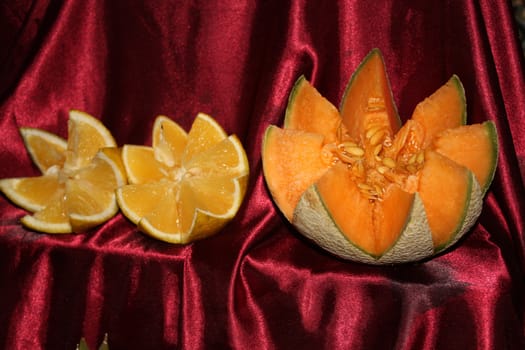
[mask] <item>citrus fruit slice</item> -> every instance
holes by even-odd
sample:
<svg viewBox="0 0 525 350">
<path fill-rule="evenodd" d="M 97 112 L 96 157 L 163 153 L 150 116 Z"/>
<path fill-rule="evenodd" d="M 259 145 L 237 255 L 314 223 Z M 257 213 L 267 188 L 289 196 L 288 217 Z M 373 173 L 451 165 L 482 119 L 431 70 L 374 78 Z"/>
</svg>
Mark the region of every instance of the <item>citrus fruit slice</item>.
<svg viewBox="0 0 525 350">
<path fill-rule="evenodd" d="M 161 241 L 184 244 L 215 234 L 236 215 L 245 195 L 249 169 L 246 154 L 238 138 L 234 135 L 228 136 L 219 124 L 210 116 L 200 113 L 196 117 L 188 134 L 170 118 L 163 116 L 157 117 L 153 125 L 152 146 L 123 145 L 122 160 L 130 183 L 117 189 L 117 200 L 122 213 L 146 234 Z"/>
<path fill-rule="evenodd" d="M 11 178 L 0 180 L 0 190 L 15 204 L 32 213 L 22 217 L 21 223 L 32 230 L 49 233 L 68 233 L 82 231 L 100 224 L 114 216 L 118 211 L 114 190 L 125 184 L 126 178 L 119 150 L 112 135 L 99 120 L 83 112 L 74 110 L 69 113 L 67 141 L 49 132 L 34 128 L 21 128 L 21 134 L 27 150 L 35 164 L 42 171 L 42 176 Z"/>
<path fill-rule="evenodd" d="M 65 160 L 67 145 L 67 141 L 56 135 L 40 129 L 25 127 L 21 127 L 20 132 L 26 148 L 33 162 L 43 174 L 50 168 L 54 166 L 63 166 Z"/>
</svg>

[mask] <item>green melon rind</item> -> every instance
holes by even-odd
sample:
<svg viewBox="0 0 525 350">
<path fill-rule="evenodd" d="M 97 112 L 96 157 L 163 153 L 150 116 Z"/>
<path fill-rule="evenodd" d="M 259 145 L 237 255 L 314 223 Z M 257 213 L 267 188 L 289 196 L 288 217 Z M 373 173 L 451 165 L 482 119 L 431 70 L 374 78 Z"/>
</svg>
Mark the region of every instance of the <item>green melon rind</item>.
<svg viewBox="0 0 525 350">
<path fill-rule="evenodd" d="M 465 92 L 464 87 L 459 77 L 455 74 L 453 74 L 449 81 L 452 81 L 453 83 L 456 87 L 458 91 L 460 98 L 462 102 L 463 109 L 461 117 L 461 125 L 466 125 L 467 121 L 467 104 Z"/>
<path fill-rule="evenodd" d="M 368 62 L 373 56 L 379 56 L 383 65 L 386 81 L 388 88 L 388 96 L 387 96 L 390 100 L 393 107 L 394 112 L 397 125 L 393 125 L 392 128 L 395 132 L 401 128 L 402 124 L 395 102 L 389 78 L 388 78 L 382 53 L 378 48 L 373 48 L 361 62 L 351 76 L 350 80 L 346 86 L 339 106 L 339 110 L 341 114 L 342 114 L 349 93 L 352 87 L 354 82 L 360 74 L 362 69 Z"/>
<path fill-rule="evenodd" d="M 461 220 L 456 231 L 446 243 L 435 248 L 436 253 L 442 252 L 452 246 L 468 232 L 476 222 L 481 213 L 483 204 L 483 194 L 480 186 L 473 172 L 469 170 L 468 173 L 469 178 L 468 181 L 468 190 L 467 200 Z"/>
<path fill-rule="evenodd" d="M 266 129 L 263 138 L 262 146 L 261 150 L 262 168 L 263 176 L 267 185 L 268 191 L 269 189 L 270 194 L 280 211 L 284 214 L 283 210 L 281 208 L 281 204 L 276 200 L 277 196 L 276 194 L 276 190 L 273 185 L 273 183 L 270 179 L 268 172 L 267 166 L 268 166 L 264 160 L 267 158 L 265 157 L 266 151 L 266 147 L 269 141 L 271 134 L 274 130 L 278 129 L 278 127 L 274 125 L 269 125 Z"/>
<path fill-rule="evenodd" d="M 415 194 L 413 205 L 408 215 L 404 229 L 394 244 L 382 256 L 378 257 L 369 254 L 350 241 L 333 220 L 324 203 L 315 185 L 310 186 L 301 197 L 293 216 L 292 223 L 302 235 L 310 239 L 327 251 L 344 259 L 375 265 L 381 265 L 398 264 L 419 261 L 432 256 L 447 249 L 452 246 L 472 228 L 481 213 L 483 202 L 483 196 L 479 185 L 473 173 L 469 171 L 468 192 L 464 213 L 456 231 L 448 242 L 440 247 L 434 248 L 431 231 L 428 223 L 424 205 L 419 195 Z"/>
<path fill-rule="evenodd" d="M 485 195 L 494 178 L 499 156 L 499 145 L 498 141 L 497 130 L 494 121 L 486 121 L 482 123 L 486 128 L 491 140 L 492 146 L 492 150 L 491 154 L 492 160 L 491 165 L 490 175 L 481 190 L 483 196 Z"/>
<path fill-rule="evenodd" d="M 284 117 L 283 126 L 284 129 L 292 128 L 293 129 L 298 129 L 304 131 L 317 133 L 326 137 L 324 130 L 316 130 L 315 125 L 313 121 L 318 120 L 320 116 L 316 114 L 316 110 L 319 109 L 333 112 L 338 115 L 339 122 L 342 120 L 336 107 L 326 98 L 306 79 L 304 75 L 301 75 L 295 83 L 289 95 Z M 297 112 L 297 103 L 298 97 L 303 89 L 307 89 L 311 88 L 314 92 L 311 103 L 313 108 L 307 111 L 301 111 L 304 113 Z M 306 129 L 295 125 L 296 119 L 306 119 L 305 116 L 313 122 L 311 126 L 310 124 Z M 329 123 L 335 122 L 332 119 Z"/>
<path fill-rule="evenodd" d="M 386 253 L 379 257 L 372 256 L 347 239 L 335 223 L 327 209 L 315 185 L 311 185 L 302 196 L 294 212 L 292 223 L 302 235 L 310 239 L 327 251 L 344 259 L 375 265 L 381 265 L 402 263 L 420 260 L 432 255 L 434 251 L 431 234 L 421 198 L 416 193 L 414 201 L 403 231 L 396 242 Z"/>
<path fill-rule="evenodd" d="M 285 115 L 283 125 L 284 128 L 288 127 L 293 116 L 293 109 L 295 104 L 295 100 L 297 95 L 302 87 L 302 86 L 306 81 L 305 75 L 301 75 L 296 81 L 293 86 L 288 98 L 288 101 L 287 106 L 285 111 Z"/>
<path fill-rule="evenodd" d="M 423 203 L 417 192 L 414 197 L 414 201 L 411 209 L 408 215 L 406 224 L 402 232 L 392 247 L 383 254 L 377 261 L 381 264 L 392 264 L 419 261 L 434 255 L 434 249 L 432 237 Z"/>
</svg>

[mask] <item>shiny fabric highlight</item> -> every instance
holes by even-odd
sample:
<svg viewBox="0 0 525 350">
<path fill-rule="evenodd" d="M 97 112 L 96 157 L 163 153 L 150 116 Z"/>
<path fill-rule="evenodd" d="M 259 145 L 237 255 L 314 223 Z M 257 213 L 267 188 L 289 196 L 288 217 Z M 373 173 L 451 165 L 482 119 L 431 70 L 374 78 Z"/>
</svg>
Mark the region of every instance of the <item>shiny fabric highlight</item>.
<svg viewBox="0 0 525 350">
<path fill-rule="evenodd" d="M 510 3 L 484 0 L 450 1 L 244 1 L 86 1 L 4 0 L 0 8 L 0 178 L 37 175 L 17 130 L 21 125 L 42 128 L 65 137 L 68 109 L 81 109 L 101 119 L 120 144 L 149 144 L 153 119 L 159 114 L 169 115 L 187 130 L 198 111 L 212 115 L 231 134 L 237 134 L 247 151 L 251 173 L 246 199 L 236 218 L 216 236 L 185 246 L 174 246 L 145 237 L 121 213 L 102 226 L 88 232 L 64 236 L 45 235 L 26 230 L 17 222 L 25 212 L 0 196 L 0 349 L 74 349 L 82 336 L 93 349 L 108 334 L 110 349 L 462 349 L 525 349 L 525 92 L 524 65 Z M 442 85 L 453 74 L 458 74 L 466 89 L 469 124 L 493 119 L 499 131 L 500 157 L 496 176 L 486 198 L 481 217 L 470 233 L 453 249 L 432 260 L 399 266 L 374 267 L 340 260 L 314 246 L 291 227 L 274 206 L 262 177 L 260 152 L 262 135 L 268 124 L 282 124 L 289 92 L 296 79 L 303 73 L 325 97 L 337 105 L 353 70 L 374 46 L 382 50 L 398 109 L 405 120 L 417 103 Z"/>
</svg>

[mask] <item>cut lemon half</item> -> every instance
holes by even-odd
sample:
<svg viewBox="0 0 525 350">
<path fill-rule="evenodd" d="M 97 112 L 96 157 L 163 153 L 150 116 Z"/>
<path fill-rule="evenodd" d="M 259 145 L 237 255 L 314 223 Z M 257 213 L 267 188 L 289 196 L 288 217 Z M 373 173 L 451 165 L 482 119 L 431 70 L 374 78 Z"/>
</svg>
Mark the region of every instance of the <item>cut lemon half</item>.
<svg viewBox="0 0 525 350">
<path fill-rule="evenodd" d="M 117 189 L 117 200 L 122 213 L 143 232 L 157 239 L 168 242 L 184 244 L 215 234 L 237 214 L 245 194 L 249 171 L 247 156 L 238 138 L 234 135 L 228 136 L 219 124 L 210 116 L 200 113 L 196 117 L 188 133 L 167 116 L 158 116 L 153 125 L 152 147 L 135 145 L 123 145 L 122 160 L 130 183 Z"/>
<path fill-rule="evenodd" d="M 71 111 L 69 116 L 67 141 L 46 131 L 34 128 L 21 128 L 21 134 L 27 150 L 35 164 L 42 171 L 42 176 L 11 178 L 0 180 L 0 190 L 15 204 L 32 213 L 22 217 L 21 223 L 32 230 L 49 233 L 68 233 L 82 231 L 103 223 L 115 215 L 118 211 L 115 194 L 115 189 L 126 183 L 126 175 L 121 159 L 121 154 L 111 134 L 99 120 L 81 111 Z"/>
</svg>

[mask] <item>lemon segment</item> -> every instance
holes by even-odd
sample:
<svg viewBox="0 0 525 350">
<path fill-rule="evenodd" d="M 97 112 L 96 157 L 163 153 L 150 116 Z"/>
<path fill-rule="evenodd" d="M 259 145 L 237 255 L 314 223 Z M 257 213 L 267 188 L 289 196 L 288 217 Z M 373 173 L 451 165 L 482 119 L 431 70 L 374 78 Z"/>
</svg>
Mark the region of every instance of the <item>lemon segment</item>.
<svg viewBox="0 0 525 350">
<path fill-rule="evenodd" d="M 46 233 L 57 234 L 66 234 L 72 232 L 72 228 L 66 213 L 65 204 L 65 190 L 61 188 L 50 198 L 47 206 L 31 215 L 26 215 L 20 220 L 23 225 L 33 230 Z"/>
<path fill-rule="evenodd" d="M 188 141 L 183 153 L 182 160 L 183 164 L 189 161 L 196 155 L 203 152 L 224 139 L 227 138 L 227 135 L 220 125 L 211 117 L 203 113 L 199 113 L 192 124 L 188 137 Z"/>
<path fill-rule="evenodd" d="M 117 202 L 125 216 L 146 234 L 154 238 L 171 243 L 184 244 L 215 234 L 236 215 L 245 196 L 249 167 L 246 154 L 238 138 L 234 135 L 228 136 L 219 124 L 210 116 L 200 113 L 196 117 L 188 133 L 166 116 L 158 116 L 154 123 L 152 147 L 131 145 L 124 145 L 122 158 L 130 184 L 117 189 Z"/>
<path fill-rule="evenodd" d="M 181 127 L 166 116 L 160 116 L 156 118 L 153 129 L 153 141 L 152 141 L 155 159 L 166 165 L 171 167 L 180 165 L 182 160 L 182 155 L 187 144 L 188 135 Z"/>
<path fill-rule="evenodd" d="M 113 137 L 109 131 L 100 121 L 84 112 L 74 110 L 69 113 L 68 128 L 68 143 L 66 157 L 66 167 L 73 168 L 79 168 L 87 165 L 100 149 L 106 147 L 116 147 L 116 143 Z"/>
<path fill-rule="evenodd" d="M 159 205 L 159 201 L 166 193 L 170 186 L 170 184 L 165 181 L 159 181 L 155 182 L 150 182 L 142 184 L 128 184 L 116 190 L 117 201 L 121 210 L 126 217 L 135 224 L 138 224 L 141 218 L 153 210 Z"/>
<path fill-rule="evenodd" d="M 122 149 L 122 157 L 129 184 L 130 183 L 137 184 L 160 180 L 166 175 L 168 171 L 164 164 L 156 159 L 154 149 L 146 146 L 132 145 L 124 145 Z"/>
<path fill-rule="evenodd" d="M 69 115 L 67 141 L 46 131 L 33 128 L 21 128 L 21 134 L 28 152 L 36 165 L 44 175 L 33 177 L 10 178 L 0 180 L 0 190 L 15 204 L 32 213 L 23 217 L 20 223 L 33 230 L 48 233 L 67 233 L 84 231 L 108 220 L 118 212 L 115 190 L 127 182 L 126 173 L 121 157 L 121 152 L 109 130 L 97 119 L 81 111 L 71 111 Z"/>
<path fill-rule="evenodd" d="M 67 146 L 67 141 L 64 139 L 52 133 L 37 128 L 21 127 L 20 132 L 26 148 L 33 162 L 43 174 L 49 169 L 55 167 L 62 167 L 65 161 L 65 153 Z"/>
<path fill-rule="evenodd" d="M 49 198 L 53 196 L 64 185 L 59 183 L 58 179 L 58 175 L 44 175 L 42 176 L 34 177 L 14 178 L 4 179 L 0 180 L 0 190 L 16 205 L 30 212 L 35 212 L 43 209 L 48 204 Z"/>
</svg>

